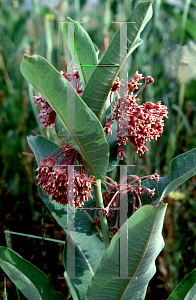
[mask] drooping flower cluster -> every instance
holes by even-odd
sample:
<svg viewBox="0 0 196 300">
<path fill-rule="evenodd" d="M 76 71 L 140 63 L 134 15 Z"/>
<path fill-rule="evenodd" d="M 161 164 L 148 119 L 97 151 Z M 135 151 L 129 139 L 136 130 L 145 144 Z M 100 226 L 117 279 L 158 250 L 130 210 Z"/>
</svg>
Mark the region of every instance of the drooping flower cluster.
<svg viewBox="0 0 196 300">
<path fill-rule="evenodd" d="M 145 190 L 151 199 L 155 193 L 155 189 L 150 189 L 144 186 L 142 186 L 141 181 L 145 179 L 149 178 L 153 180 L 157 183 L 159 179 L 159 176 L 156 170 L 153 175 L 139 177 L 135 175 L 130 175 L 122 178 L 119 183 L 115 182 L 110 178 L 106 176 L 106 177 L 110 182 L 103 180 L 102 181 L 108 186 L 106 190 L 102 193 L 105 207 L 101 209 L 101 214 L 107 217 L 110 224 L 115 217 L 116 221 L 114 226 L 110 228 L 111 233 L 115 233 L 118 231 L 119 215 L 119 211 L 120 201 L 126 193 L 128 196 L 128 192 L 131 192 L 133 196 L 133 213 L 140 207 L 142 206 L 140 195 L 142 195 Z M 99 219 L 96 215 L 94 223 L 99 226 Z M 135 206 L 138 200 L 138 207 Z M 131 178 L 133 181 L 128 182 Z"/>
<path fill-rule="evenodd" d="M 41 103 L 43 104 L 40 107 L 40 114 L 37 116 L 41 118 L 40 121 L 43 125 L 44 129 L 45 128 L 52 126 L 54 127 L 56 117 L 56 113 L 51 107 L 44 97 L 40 94 L 39 96 L 35 96 L 32 98 L 34 98 L 33 102 L 37 105 Z M 62 71 L 60 72 L 74 87 L 77 93 L 81 96 L 83 92 L 80 80 L 80 77 L 75 65 L 73 65 L 70 74 L 67 74 Z"/>
<path fill-rule="evenodd" d="M 43 125 L 44 128 L 50 127 L 52 125 L 54 128 L 54 125 L 56 117 L 56 113 L 51 107 L 42 95 L 41 94 L 38 96 L 34 96 L 33 99 L 34 97 L 33 103 L 34 101 L 36 105 L 43 103 L 40 107 L 40 114 L 37 116 L 41 118 L 40 121 Z"/>
<path fill-rule="evenodd" d="M 145 145 L 145 143 L 153 139 L 157 140 L 163 130 L 164 124 L 163 118 L 167 118 L 167 107 L 161 104 L 161 102 L 159 101 L 155 103 L 149 102 L 139 105 L 137 103 L 139 99 L 137 95 L 145 86 L 154 82 L 154 79 L 150 76 L 146 77 L 146 81 L 144 86 L 138 91 L 134 93 L 135 89 L 137 91 L 141 84 L 139 81 L 143 79 L 142 74 L 139 74 L 137 70 L 133 78 L 129 79 L 127 87 L 121 96 L 119 96 L 117 89 L 123 86 L 122 81 L 117 77 L 111 89 L 110 94 L 110 100 L 113 110 L 112 116 L 108 118 L 104 130 L 107 135 L 112 133 L 111 127 L 115 119 L 117 122 L 117 131 L 118 153 L 117 157 L 123 158 L 127 156 L 124 151 L 124 147 L 128 139 L 135 145 L 136 151 L 140 156 L 149 149 Z M 117 101 L 112 104 L 112 93 L 117 94 Z"/>
<path fill-rule="evenodd" d="M 52 195 L 52 200 L 55 200 L 56 202 L 64 205 L 69 203 L 69 199 L 70 200 L 70 204 L 74 202 L 76 207 L 80 207 L 87 201 L 89 197 L 92 198 L 91 191 L 91 184 L 97 184 L 94 180 L 94 176 L 88 177 L 87 169 L 81 156 L 74 148 L 67 144 L 59 148 L 52 153 L 49 157 L 44 159 L 36 170 L 38 174 L 36 178 L 40 180 L 38 184 L 43 190 L 43 191 L 49 195 Z M 72 165 L 76 166 L 78 161 L 79 167 L 79 171 L 70 172 L 69 166 Z M 63 155 L 63 157 L 57 164 L 57 162 Z M 58 153 L 55 157 L 51 157 L 56 154 L 57 151 Z M 70 194 L 72 198 L 70 199 Z"/>
</svg>

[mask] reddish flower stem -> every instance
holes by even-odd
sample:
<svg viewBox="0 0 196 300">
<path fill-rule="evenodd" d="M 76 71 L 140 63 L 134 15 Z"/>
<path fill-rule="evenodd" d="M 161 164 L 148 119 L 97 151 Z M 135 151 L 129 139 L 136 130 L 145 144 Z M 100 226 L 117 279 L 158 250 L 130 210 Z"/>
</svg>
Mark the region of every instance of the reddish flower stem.
<svg viewBox="0 0 196 300">
<path fill-rule="evenodd" d="M 106 210 L 107 210 L 113 201 L 116 196 L 119 192 L 118 190 L 112 198 L 108 205 L 107 204 Z"/>
</svg>

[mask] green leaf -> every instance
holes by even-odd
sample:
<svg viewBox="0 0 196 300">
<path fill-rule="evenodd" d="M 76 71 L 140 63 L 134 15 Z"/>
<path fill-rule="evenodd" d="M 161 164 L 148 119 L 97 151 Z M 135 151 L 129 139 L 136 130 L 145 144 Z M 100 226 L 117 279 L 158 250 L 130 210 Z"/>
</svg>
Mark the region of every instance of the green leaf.
<svg viewBox="0 0 196 300">
<path fill-rule="evenodd" d="M 100 238 L 95 234 L 91 236 L 87 236 L 83 233 L 75 233 L 75 257 L 74 257 L 72 252 L 70 257 L 73 267 L 70 271 L 65 274 L 70 280 L 72 285 L 75 289 L 78 299 L 82 300 L 86 300 L 86 294 L 89 282 L 90 282 L 96 271 L 99 263 L 105 250 L 104 242 L 100 240 Z M 64 249 L 64 263 L 67 272 L 67 258 L 66 246 Z M 74 246 L 74 241 L 72 237 L 71 241 Z M 75 264 L 75 269 L 73 268 Z"/>
<path fill-rule="evenodd" d="M 29 136 L 27 137 L 27 141 L 29 146 L 33 152 L 38 165 L 39 167 L 40 162 L 44 159 L 49 157 L 53 152 L 59 148 L 59 146 L 55 143 L 49 140 L 42 136 L 36 135 L 38 136 Z"/>
<path fill-rule="evenodd" d="M 84 90 L 82 97 L 85 102 L 88 106 L 95 114 L 100 121 L 101 119 L 102 111 L 109 92 L 111 88 L 114 81 L 121 69 L 123 64 L 119 67 L 120 47 L 120 27 L 115 34 L 108 48 L 105 52 L 97 67 L 93 73 Z M 152 1 L 147 1 L 138 4 L 130 16 L 125 22 L 135 22 L 133 23 L 127 23 L 127 55 L 122 58 L 124 62 L 130 54 L 141 44 L 141 40 L 139 36 L 141 32 L 145 26 L 152 16 Z M 121 26 L 125 26 L 124 22 Z"/>
<path fill-rule="evenodd" d="M 37 55 L 25 56 L 21 64 L 21 72 L 28 82 L 32 85 L 41 93 L 58 115 L 64 127 L 65 133 L 66 134 L 67 127 L 73 138 L 78 147 L 87 163 L 91 173 L 98 179 L 104 179 L 107 168 L 109 157 L 108 145 L 104 133 L 102 126 L 92 111 L 87 106 L 75 91 L 71 84 L 46 60 L 42 57 Z M 74 94 L 75 92 L 75 111 L 71 105 L 68 111 L 67 98 L 67 88 Z"/>
<path fill-rule="evenodd" d="M 182 281 L 174 290 L 167 300 L 195 300 L 196 298 L 196 269 L 194 269 L 186 278 L 182 280 Z"/>
<path fill-rule="evenodd" d="M 80 24 L 79 22 L 75 22 L 69 18 L 67 19 L 71 22 L 74 22 L 73 26 L 71 27 L 69 31 L 70 35 L 68 35 L 68 29 L 69 23 L 67 23 L 63 26 L 63 30 L 66 37 L 68 36 L 68 42 L 70 38 L 74 43 L 74 47 L 70 49 L 72 56 L 74 59 L 74 63 L 77 64 L 77 68 L 79 72 L 80 76 L 80 78 L 83 78 L 85 86 L 83 86 L 83 88 L 85 87 L 98 63 L 98 61 L 95 47 L 90 37 L 86 31 Z M 69 42 L 68 45 L 69 47 Z"/>
<path fill-rule="evenodd" d="M 158 207 L 154 207 L 146 205 L 137 210 L 128 220 L 128 277 L 119 278 L 119 249 L 120 235 L 127 236 L 127 222 L 124 223 L 112 240 L 110 245 L 105 252 L 101 261 L 98 267 L 95 275 L 89 285 L 87 293 L 87 299 L 93 300 L 100 299 L 104 300 L 109 299 L 112 295 L 112 299 L 125 299 L 134 300 L 138 299 L 143 300 L 145 297 L 147 286 L 150 280 L 155 273 L 156 269 L 155 266 L 155 259 L 162 249 L 164 245 L 164 242 L 161 234 L 166 207 L 166 204 L 160 203 Z M 121 254 L 120 259 L 122 261 L 127 262 L 127 257 Z M 125 275 L 127 270 L 123 270 Z"/>
<path fill-rule="evenodd" d="M 196 175 L 196 149 L 192 150 L 178 156 L 173 159 L 172 160 L 169 165 L 169 170 L 168 174 L 164 177 L 160 177 L 159 181 L 156 184 L 153 180 L 149 179 L 142 181 L 142 185 L 147 187 L 151 189 L 155 188 L 155 194 L 153 198 L 150 198 L 145 194 L 141 196 L 142 203 L 145 204 L 154 202 L 155 205 L 164 198 L 171 192 L 174 190 L 193 176 Z"/>
<path fill-rule="evenodd" d="M 63 295 L 58 293 L 54 293 L 51 289 L 47 276 L 43 272 L 26 260 L 24 259 L 18 254 L 12 250 L 4 247 L 0 247 L 0 265 L 3 270 L 16 286 L 24 295 L 27 299 L 32 300 L 46 300 L 50 299 L 53 300 L 57 300 L 64 299 Z"/>
<path fill-rule="evenodd" d="M 85 277 L 82 279 L 83 283 L 81 286 L 80 280 L 70 279 L 69 274 L 65 271 L 65 278 L 70 289 L 73 299 L 81 299 L 86 292 L 88 284 L 92 277 L 91 270 L 95 271 L 105 249 L 104 243 L 100 239 L 97 235 L 96 229 L 92 226 L 91 222 L 84 212 L 84 211 L 79 209 L 75 211 L 75 241 L 72 240 L 72 243 L 76 242 L 76 258 L 75 262 L 76 268 L 76 276 L 80 276 L 82 274 L 79 272 L 84 272 Z M 39 166 L 40 161 L 47 157 L 54 151 L 58 149 L 58 145 L 45 138 L 41 136 L 29 136 L 27 139 L 29 145 L 35 156 L 36 160 Z M 39 193 L 41 198 L 46 205 L 53 216 L 58 223 L 64 230 L 67 234 L 68 225 L 67 220 L 67 206 L 64 206 L 54 201 L 51 201 L 51 196 L 44 194 L 43 190 L 39 187 Z M 90 207 L 96 206 L 95 202 L 92 204 L 93 201 L 88 201 L 85 206 Z M 64 253 L 64 261 L 65 267 L 67 266 L 66 259 L 66 251 Z M 89 211 L 88 209 L 89 214 L 94 212 L 93 210 Z M 75 295 L 77 294 L 79 298 Z"/>
<path fill-rule="evenodd" d="M 28 136 L 27 139 L 29 146 L 34 154 L 37 162 L 38 166 L 43 159 L 49 157 L 55 150 L 59 148 L 59 146 L 53 142 L 47 139 L 42 136 Z M 63 228 L 66 233 L 67 231 L 67 206 L 63 206 L 63 205 L 51 200 L 51 196 L 46 195 L 40 187 L 39 190 L 39 194 L 41 198 L 46 205 L 56 221 Z M 95 228 L 91 224 L 91 222 L 84 212 L 83 210 L 77 209 L 75 216 L 75 231 L 84 233 L 88 235 L 92 235 L 96 232 Z M 91 206 L 91 201 L 88 201 L 85 206 Z"/>
</svg>

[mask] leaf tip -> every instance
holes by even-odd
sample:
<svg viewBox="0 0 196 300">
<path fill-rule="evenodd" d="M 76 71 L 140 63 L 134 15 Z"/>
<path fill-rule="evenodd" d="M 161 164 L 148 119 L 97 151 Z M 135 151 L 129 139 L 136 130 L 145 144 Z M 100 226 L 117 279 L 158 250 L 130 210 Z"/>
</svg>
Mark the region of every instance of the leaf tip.
<svg viewBox="0 0 196 300">
<path fill-rule="evenodd" d="M 23 59 L 29 61 L 32 57 L 32 56 L 25 54 L 24 53 Z"/>
<path fill-rule="evenodd" d="M 74 20 L 73 20 L 69 17 L 67 17 L 67 20 L 70 22 L 74 22 Z"/>
</svg>

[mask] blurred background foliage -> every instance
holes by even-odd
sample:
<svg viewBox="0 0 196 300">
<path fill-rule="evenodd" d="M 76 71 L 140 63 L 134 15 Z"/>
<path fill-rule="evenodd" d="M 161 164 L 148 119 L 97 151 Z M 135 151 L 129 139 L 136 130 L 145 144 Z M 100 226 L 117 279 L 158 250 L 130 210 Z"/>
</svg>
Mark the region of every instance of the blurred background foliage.
<svg viewBox="0 0 196 300">
<path fill-rule="evenodd" d="M 65 0 L 30 0 L 18 1 L 0 0 L 0 182 L 0 229 L 1 245 L 9 246 L 42 270 L 48 275 L 54 289 L 61 292 L 67 297 L 68 293 L 66 283 L 58 276 L 63 276 L 62 254 L 62 248 L 60 244 L 32 239 L 18 235 L 8 235 L 6 240 L 4 236 L 4 230 L 8 230 L 45 237 L 55 238 L 63 240 L 64 236 L 62 231 L 42 204 L 39 198 L 35 181 L 35 160 L 27 145 L 26 136 L 33 133 L 41 134 L 54 139 L 53 129 L 44 130 L 36 117 L 38 113 L 37 109 L 32 103 L 32 98 L 35 92 L 25 81 L 20 72 L 20 64 L 24 53 L 30 55 L 35 53 L 45 57 L 49 61 L 59 70 L 66 70 L 66 61 L 64 55 L 66 50 L 62 28 L 62 22 L 68 17 L 80 21 L 100 50 L 100 56 L 107 47 L 118 26 L 114 21 L 121 21 L 126 19 L 130 14 L 138 1 L 130 0 L 82 0 L 69 1 Z M 161 176 L 167 175 L 170 160 L 175 156 L 190 150 L 196 147 L 196 0 L 156 0 L 153 5 L 154 15 L 141 34 L 143 43 L 133 54 L 129 59 L 129 79 L 137 70 L 145 76 L 152 75 L 156 81 L 140 94 L 141 101 L 160 101 L 168 107 L 169 118 L 165 120 L 165 130 L 159 139 L 148 144 L 149 151 L 140 157 L 134 153 L 131 145 L 127 145 L 128 158 L 124 163 L 137 165 L 133 168 L 133 173 L 145 175 L 151 174 L 156 168 Z M 157 259 L 157 273 L 150 283 L 146 299 L 166 299 L 173 288 L 196 266 L 196 194 L 195 190 L 196 180 L 193 178 L 164 200 L 169 203 L 163 232 L 166 244 L 162 252 Z M 9 299 L 25 299 L 1 272 L 0 277 L 0 297 L 7 294 Z M 111 175 L 115 180 L 117 175 L 114 171 Z"/>
</svg>

